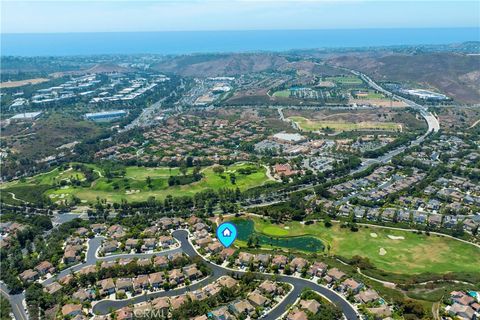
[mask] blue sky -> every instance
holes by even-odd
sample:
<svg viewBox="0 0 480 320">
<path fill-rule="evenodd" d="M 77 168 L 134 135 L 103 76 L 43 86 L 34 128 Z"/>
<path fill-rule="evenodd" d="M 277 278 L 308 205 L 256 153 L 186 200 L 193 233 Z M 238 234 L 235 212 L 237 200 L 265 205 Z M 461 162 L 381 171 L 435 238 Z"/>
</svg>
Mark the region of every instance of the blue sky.
<svg viewBox="0 0 480 320">
<path fill-rule="evenodd" d="M 144 31 L 235 30 L 314 29 L 390 28 L 447 27 L 480 27 L 480 1 L 379 1 L 359 0 L 353 1 L 331 0 L 309 0 L 305 1 L 289 0 L 278 1 L 270 0 L 257 1 L 253 0 L 231 0 L 135 1 L 120 0 L 114 1 L 75 1 L 71 0 L 55 1 L 35 1 L 1 0 L 1 33 L 97 32 Z"/>
</svg>

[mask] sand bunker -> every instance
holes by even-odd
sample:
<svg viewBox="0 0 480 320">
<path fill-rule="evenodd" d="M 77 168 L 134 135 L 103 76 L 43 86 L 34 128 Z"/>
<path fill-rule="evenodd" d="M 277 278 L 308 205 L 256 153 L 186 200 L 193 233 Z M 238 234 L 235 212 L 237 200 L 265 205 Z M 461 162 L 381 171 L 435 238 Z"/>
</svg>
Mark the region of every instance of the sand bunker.
<svg viewBox="0 0 480 320">
<path fill-rule="evenodd" d="M 389 238 L 393 240 L 403 240 L 405 239 L 404 236 L 398 236 L 388 235 L 388 239 Z"/>
<path fill-rule="evenodd" d="M 379 255 L 384 256 L 387 252 L 384 248 L 380 248 L 379 251 Z"/>
<path fill-rule="evenodd" d="M 138 193 L 141 191 L 138 189 L 134 190 L 127 190 L 124 192 L 128 195 Z"/>
<path fill-rule="evenodd" d="M 284 229 L 289 230 L 291 228 L 289 226 L 285 226 Z"/>
<path fill-rule="evenodd" d="M 370 233 L 370 236 L 374 238 L 377 238 L 379 236 L 375 233 Z"/>
</svg>

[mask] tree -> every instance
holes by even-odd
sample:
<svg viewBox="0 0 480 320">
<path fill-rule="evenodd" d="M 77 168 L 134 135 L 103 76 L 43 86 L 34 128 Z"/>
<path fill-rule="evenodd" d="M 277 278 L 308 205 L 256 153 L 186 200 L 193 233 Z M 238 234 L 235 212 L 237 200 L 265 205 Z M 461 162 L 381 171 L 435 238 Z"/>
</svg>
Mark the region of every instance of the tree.
<svg viewBox="0 0 480 320">
<path fill-rule="evenodd" d="M 236 177 L 234 173 L 231 173 L 230 176 L 230 180 L 232 184 L 236 184 Z"/>
<path fill-rule="evenodd" d="M 250 235 L 248 238 L 247 242 L 247 246 L 250 248 L 254 247 L 254 243 L 253 245 L 254 242 L 253 235 Z"/>
<path fill-rule="evenodd" d="M 330 217 L 326 217 L 324 220 L 324 224 L 326 228 L 328 228 L 332 227 L 332 223 Z"/>
<path fill-rule="evenodd" d="M 152 180 L 150 176 L 147 176 L 146 181 L 148 188 L 152 189 L 153 185 L 152 187 Z"/>
<path fill-rule="evenodd" d="M 472 231 L 472 235 L 475 236 L 478 234 L 479 226 L 477 225 Z"/>
<path fill-rule="evenodd" d="M 225 168 L 223 166 L 219 165 L 213 167 L 213 172 L 217 174 L 223 174 L 225 170 Z"/>
<path fill-rule="evenodd" d="M 180 168 L 181 169 L 179 169 L 183 176 L 185 176 L 188 170 L 187 166 L 184 164 L 182 164 Z"/>
</svg>

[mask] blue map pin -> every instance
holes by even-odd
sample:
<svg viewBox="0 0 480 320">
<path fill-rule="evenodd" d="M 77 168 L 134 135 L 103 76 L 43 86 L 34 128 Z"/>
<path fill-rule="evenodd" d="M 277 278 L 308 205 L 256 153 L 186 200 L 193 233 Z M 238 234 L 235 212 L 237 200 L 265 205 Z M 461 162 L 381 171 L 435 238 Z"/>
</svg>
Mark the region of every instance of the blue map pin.
<svg viewBox="0 0 480 320">
<path fill-rule="evenodd" d="M 234 224 L 233 224 L 229 222 L 225 222 L 218 226 L 216 233 L 217 237 L 221 244 L 228 248 L 228 247 L 232 245 L 235 240 L 237 236 L 237 230 Z"/>
</svg>

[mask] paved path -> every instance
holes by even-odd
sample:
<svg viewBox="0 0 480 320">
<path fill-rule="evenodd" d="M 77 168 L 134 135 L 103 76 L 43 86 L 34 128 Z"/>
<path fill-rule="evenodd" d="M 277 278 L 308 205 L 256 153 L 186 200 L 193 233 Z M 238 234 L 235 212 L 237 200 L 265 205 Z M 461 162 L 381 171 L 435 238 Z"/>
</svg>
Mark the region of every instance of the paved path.
<svg viewBox="0 0 480 320">
<path fill-rule="evenodd" d="M 476 125 L 480 123 L 480 119 L 476 121 L 469 127 L 467 128 L 469 129 L 474 128 Z"/>
<path fill-rule="evenodd" d="M 269 320 L 278 319 L 286 310 L 290 306 L 296 301 L 304 288 L 311 288 L 325 297 L 341 309 L 348 320 L 357 319 L 357 313 L 350 303 L 337 293 L 330 289 L 315 283 L 309 280 L 285 275 L 276 275 L 257 273 L 264 278 L 271 278 L 275 277 L 278 281 L 291 284 L 293 288 L 287 296 L 263 318 Z M 94 314 L 105 314 L 131 304 L 146 301 L 158 297 L 166 297 L 175 296 L 186 292 L 190 290 L 196 290 L 211 282 L 225 275 L 240 275 L 246 273 L 245 271 L 240 271 L 222 267 L 218 265 L 214 264 L 200 256 L 212 271 L 212 275 L 191 286 L 168 291 L 157 292 L 139 296 L 130 299 L 113 301 L 109 300 L 103 300 L 97 303 L 93 307 Z M 189 233 L 185 230 L 175 230 L 172 235 L 181 243 L 181 250 L 190 257 L 198 256 L 196 251 L 188 240 Z"/>
</svg>

